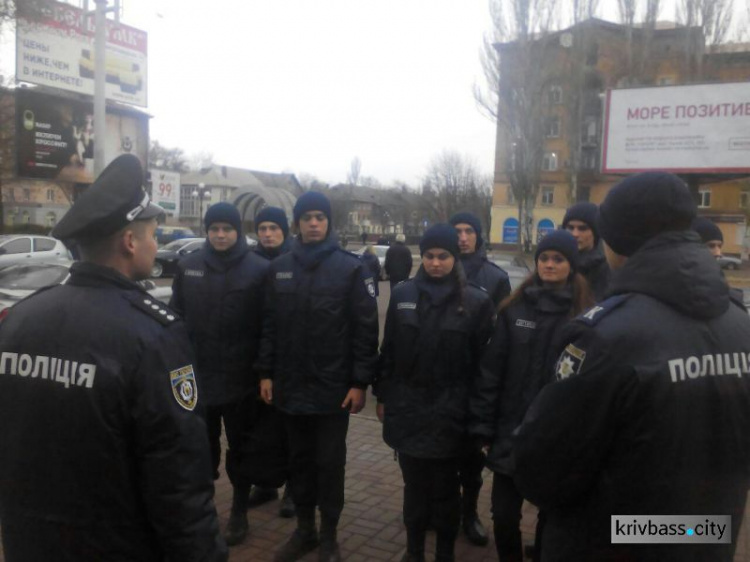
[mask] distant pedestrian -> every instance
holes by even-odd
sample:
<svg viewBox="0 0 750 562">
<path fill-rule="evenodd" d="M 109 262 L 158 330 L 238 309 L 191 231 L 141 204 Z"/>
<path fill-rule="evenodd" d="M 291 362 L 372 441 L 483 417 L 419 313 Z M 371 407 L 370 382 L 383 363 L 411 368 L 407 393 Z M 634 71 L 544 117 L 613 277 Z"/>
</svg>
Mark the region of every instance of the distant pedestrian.
<svg viewBox="0 0 750 562">
<path fill-rule="evenodd" d="M 362 255 L 362 259 L 367 266 L 372 277 L 375 289 L 375 293 L 376 297 L 379 296 L 379 284 L 381 273 L 381 267 L 379 259 L 372 246 L 367 245 Z"/>
<path fill-rule="evenodd" d="M 346 439 L 350 413 L 358 413 L 365 405 L 365 389 L 372 381 L 377 365 L 378 317 L 374 285 L 364 263 L 355 256 L 341 249 L 332 233 L 330 201 L 318 192 L 307 192 L 298 199 L 294 209 L 294 222 L 299 231 L 290 252 L 275 259 L 270 267 L 263 335 L 263 349 L 259 363 L 262 399 L 277 406 L 285 416 L 291 456 L 291 487 L 297 511 L 297 529 L 275 555 L 275 562 L 291 562 L 299 559 L 319 545 L 315 521 L 315 507 L 319 508 L 321 515 L 319 561 L 324 562 L 340 561 L 337 529 L 344 502 L 344 484 L 346 457 Z"/>
<path fill-rule="evenodd" d="M 391 289 L 400 282 L 409 278 L 413 265 L 413 261 L 411 251 L 405 244 L 406 239 L 405 235 L 400 233 L 396 237 L 395 243 L 389 247 L 386 253 L 384 267 L 386 273 L 389 279 Z"/>
<path fill-rule="evenodd" d="M 597 223 L 598 206 L 588 202 L 579 202 L 568 208 L 563 220 L 563 228 L 569 231 L 577 241 L 578 251 L 577 269 L 587 280 L 596 301 L 602 301 L 605 297 L 611 273 L 601 246 Z"/>
<path fill-rule="evenodd" d="M 251 482 L 248 477 L 247 439 L 254 420 L 255 405 L 258 398 L 258 380 L 253 371 L 260 343 L 265 282 L 269 262 L 250 250 L 243 233 L 239 211 L 230 203 L 222 202 L 210 206 L 204 219 L 207 241 L 200 250 L 180 260 L 173 284 L 172 307 L 184 317 L 196 353 L 201 389 L 206 405 L 205 414 L 211 448 L 214 476 L 218 477 L 221 449 L 222 420 L 227 439 L 226 468 L 233 490 L 232 506 L 225 537 L 230 546 L 241 544 L 248 532 L 247 509 Z"/>
<path fill-rule="evenodd" d="M 381 350 L 382 368 L 377 390 L 378 416 L 384 423 L 383 433 L 385 442 L 397 452 L 404 481 L 404 520 L 407 530 L 407 551 L 402 562 L 424 562 L 426 528 L 432 521 L 437 531 L 436 562 L 454 562 L 454 546 L 460 523 L 461 503 L 458 469 L 468 441 L 469 395 L 479 376 L 479 361 L 492 329 L 493 305 L 485 291 L 466 282 L 458 257 L 458 240 L 455 229 L 450 224 L 436 224 L 426 231 L 420 243 L 422 264 L 415 277 L 394 288 L 389 305 Z"/>
<path fill-rule="evenodd" d="M 160 208 L 152 204 L 142 187 L 144 174 L 139 160 L 131 154 L 115 158 L 80 196 L 52 232 L 57 239 L 76 242 L 83 260 L 72 265 L 66 283 L 42 289 L 13 307 L 0 326 L 0 514 L 4 555 L 7 562 L 101 560 L 215 562 L 227 560 L 227 548 L 219 532 L 205 423 L 199 414 L 203 400 L 193 353 L 184 323 L 169 309 L 140 288 L 136 281 L 149 277 L 157 249 L 155 234 Z"/>
<path fill-rule="evenodd" d="M 543 562 L 620 560 L 673 562 L 695 561 L 732 562 L 750 485 L 750 370 L 744 359 L 750 352 L 750 319 L 741 304 L 732 302 L 718 265 L 690 227 L 696 213 L 695 201 L 683 181 L 670 173 L 650 172 L 629 176 L 611 189 L 599 209 L 599 228 L 608 262 L 615 272 L 608 291 L 613 295 L 574 320 L 563 331 L 557 348 L 562 350 L 554 369 L 558 381 L 545 387 L 531 405 L 514 440 L 515 480 L 523 496 L 547 512 L 541 557 Z M 622 516 L 620 525 L 631 522 L 635 516 L 683 516 L 707 517 L 731 515 L 731 543 L 696 543 L 692 537 L 676 535 L 669 544 L 616 543 L 616 516 Z"/>
<path fill-rule="evenodd" d="M 492 508 L 495 544 L 501 562 L 522 562 L 523 556 L 520 526 L 523 497 L 514 484 L 514 466 L 512 458 L 512 436 L 533 399 L 545 385 L 554 380 L 555 342 L 568 321 L 593 305 L 594 301 L 584 277 L 576 272 L 578 252 L 576 241 L 570 233 L 560 229 L 545 236 L 536 249 L 536 269 L 501 305 L 492 339 L 482 361 L 482 377 L 474 389 L 473 402 L 477 422 L 472 427 L 472 434 L 489 448 L 486 465 L 493 471 Z"/>
<path fill-rule="evenodd" d="M 368 236 L 366 232 L 363 232 L 361 235 L 362 245 L 366 245 Z"/>
</svg>

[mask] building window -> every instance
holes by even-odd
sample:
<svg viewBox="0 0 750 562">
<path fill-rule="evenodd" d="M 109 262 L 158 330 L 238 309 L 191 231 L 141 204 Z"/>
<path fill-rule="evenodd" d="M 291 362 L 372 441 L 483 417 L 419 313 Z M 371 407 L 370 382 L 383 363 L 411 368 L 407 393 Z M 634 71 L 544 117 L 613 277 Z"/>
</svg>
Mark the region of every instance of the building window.
<svg viewBox="0 0 750 562">
<path fill-rule="evenodd" d="M 54 202 L 55 198 L 55 194 L 54 189 L 48 189 L 46 193 L 47 201 L 50 202 Z"/>
<path fill-rule="evenodd" d="M 507 202 L 510 206 L 511 205 L 516 203 L 516 199 L 514 195 L 513 190 L 511 186 L 507 186 Z"/>
<path fill-rule="evenodd" d="M 583 150 L 581 156 L 581 168 L 585 170 L 598 170 L 598 152 L 595 150 L 588 149 L 590 150 Z"/>
<path fill-rule="evenodd" d="M 542 205 L 553 205 L 554 201 L 554 187 L 542 187 L 541 202 Z"/>
<path fill-rule="evenodd" d="M 582 136 L 582 140 L 581 138 L 583 144 L 596 144 L 598 139 L 597 138 L 597 118 L 592 116 L 588 116 L 584 118 L 583 126 L 581 130 Z"/>
<path fill-rule="evenodd" d="M 56 216 L 54 212 L 48 212 L 45 217 L 45 222 L 47 227 L 54 227 L 56 224 Z M 47 248 L 51 250 L 53 248 Z M 43 239 L 38 239 L 41 240 Z"/>
<path fill-rule="evenodd" d="M 556 105 L 561 104 L 563 100 L 563 96 L 562 87 L 558 85 L 554 85 L 549 88 L 549 105 Z"/>
<path fill-rule="evenodd" d="M 598 62 L 599 58 L 599 46 L 597 42 L 592 42 L 589 46 L 587 50 L 586 57 L 586 66 L 596 66 Z"/>
<path fill-rule="evenodd" d="M 27 201 L 29 201 L 31 200 L 31 196 L 30 189 L 24 189 L 23 191 L 24 195 L 24 199 Z"/>
<path fill-rule="evenodd" d="M 546 120 L 545 129 L 546 127 L 545 134 L 547 138 L 555 138 L 560 136 L 560 117 L 551 117 Z"/>
<path fill-rule="evenodd" d="M 542 164 L 542 171 L 554 171 L 558 169 L 558 161 L 557 154 L 553 152 L 549 152 L 544 154 Z"/>
<path fill-rule="evenodd" d="M 741 191 L 740 194 L 740 202 L 739 204 L 740 208 L 747 209 L 748 207 L 748 203 L 750 200 L 750 191 Z"/>
<path fill-rule="evenodd" d="M 699 201 L 698 208 L 707 208 L 711 207 L 711 189 L 700 189 L 699 192 Z"/>
</svg>

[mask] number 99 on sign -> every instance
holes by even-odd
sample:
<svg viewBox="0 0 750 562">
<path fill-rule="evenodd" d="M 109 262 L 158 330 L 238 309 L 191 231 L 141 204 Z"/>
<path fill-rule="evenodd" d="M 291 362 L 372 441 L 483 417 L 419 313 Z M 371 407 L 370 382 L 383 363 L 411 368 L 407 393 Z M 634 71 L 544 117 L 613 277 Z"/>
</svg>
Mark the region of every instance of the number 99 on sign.
<svg viewBox="0 0 750 562">
<path fill-rule="evenodd" d="M 158 189 L 160 197 L 171 197 L 172 187 L 171 183 L 159 183 Z"/>
</svg>

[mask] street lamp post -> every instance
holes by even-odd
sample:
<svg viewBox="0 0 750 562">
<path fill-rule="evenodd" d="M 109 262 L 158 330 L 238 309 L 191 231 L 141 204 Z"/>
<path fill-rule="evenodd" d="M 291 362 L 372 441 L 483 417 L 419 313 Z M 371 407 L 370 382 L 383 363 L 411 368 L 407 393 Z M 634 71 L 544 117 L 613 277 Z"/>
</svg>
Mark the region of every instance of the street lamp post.
<svg viewBox="0 0 750 562">
<path fill-rule="evenodd" d="M 209 199 L 211 195 L 210 189 L 206 189 L 204 183 L 199 183 L 196 189 L 192 192 L 192 196 L 198 200 L 199 204 L 199 233 L 204 234 L 203 229 L 203 203 L 204 199 Z"/>
</svg>

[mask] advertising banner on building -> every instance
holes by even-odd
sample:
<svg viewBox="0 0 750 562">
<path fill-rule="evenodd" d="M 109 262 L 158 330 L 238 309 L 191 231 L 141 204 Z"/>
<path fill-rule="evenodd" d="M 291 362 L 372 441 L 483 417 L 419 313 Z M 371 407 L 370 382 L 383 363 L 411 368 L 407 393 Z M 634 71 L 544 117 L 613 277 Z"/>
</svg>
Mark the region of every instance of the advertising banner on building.
<svg viewBox="0 0 750 562">
<path fill-rule="evenodd" d="M 631 173 L 652 170 L 662 170 L 680 173 L 737 173 L 750 172 L 750 82 L 702 85 L 674 86 L 610 90 L 607 95 L 603 144 L 602 173 Z"/>
<path fill-rule="evenodd" d="M 16 75 L 18 80 L 93 96 L 95 56 L 94 49 L 94 18 L 85 16 L 84 11 L 68 4 L 56 2 L 32 17 L 25 16 L 20 6 L 16 29 L 17 46 Z M 147 107 L 147 36 L 146 32 L 108 20 L 107 26 L 106 79 L 106 98 L 143 107 Z"/>
<path fill-rule="evenodd" d="M 179 219 L 180 207 L 180 173 L 154 169 L 150 169 L 150 173 L 152 190 L 151 195 L 152 201 L 163 208 L 166 214 Z"/>
<path fill-rule="evenodd" d="M 18 175 L 22 177 L 42 179 L 54 179 L 76 183 L 91 183 L 93 179 L 94 135 L 93 104 L 17 89 L 16 94 L 16 136 Z M 109 108 L 106 116 L 105 165 L 122 153 L 131 153 L 137 156 L 145 168 L 148 151 L 148 129 L 147 116 L 136 112 L 111 112 Z"/>
</svg>

